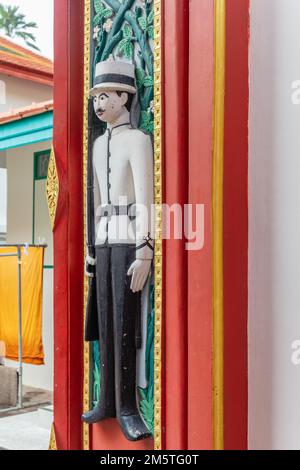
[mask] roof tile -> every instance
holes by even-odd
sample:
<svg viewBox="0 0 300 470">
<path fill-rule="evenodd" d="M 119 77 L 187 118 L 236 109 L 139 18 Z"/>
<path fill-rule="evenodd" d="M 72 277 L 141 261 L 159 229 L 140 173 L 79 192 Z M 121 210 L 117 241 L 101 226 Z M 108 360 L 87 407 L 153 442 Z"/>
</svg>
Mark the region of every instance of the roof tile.
<svg viewBox="0 0 300 470">
<path fill-rule="evenodd" d="M 43 57 L 43 56 L 16 44 L 12 41 L 0 35 L 0 65 L 4 74 L 7 66 L 9 70 L 9 75 L 13 75 L 13 71 L 15 70 L 17 76 L 20 76 L 19 71 L 22 70 L 26 71 L 26 75 L 29 80 L 31 76 L 35 78 L 35 82 L 37 76 L 47 77 L 50 81 L 53 80 L 53 63 L 50 59 Z"/>
<path fill-rule="evenodd" d="M 53 100 L 48 101 L 37 103 L 33 103 L 29 106 L 18 108 L 12 109 L 8 112 L 0 113 L 0 124 L 4 124 L 18 120 L 35 115 L 44 113 L 48 111 L 53 111 Z"/>
</svg>

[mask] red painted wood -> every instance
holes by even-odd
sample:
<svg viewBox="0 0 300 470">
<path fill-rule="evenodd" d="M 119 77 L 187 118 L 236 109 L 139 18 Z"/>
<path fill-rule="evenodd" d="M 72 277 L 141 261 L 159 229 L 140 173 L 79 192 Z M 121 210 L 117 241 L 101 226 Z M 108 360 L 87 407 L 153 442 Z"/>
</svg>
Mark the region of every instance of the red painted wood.
<svg viewBox="0 0 300 470">
<path fill-rule="evenodd" d="M 210 0 L 190 0 L 190 12 L 189 88 L 189 203 L 194 204 L 205 204 L 205 247 L 200 251 L 188 251 L 188 449 L 212 449 L 213 445 L 212 434 L 212 235 L 212 222 L 211 218 L 212 202 L 212 166 L 213 144 L 213 102 L 214 80 L 214 2 Z"/>
<path fill-rule="evenodd" d="M 82 129 L 83 89 L 82 85 L 83 67 L 83 0 L 55 0 L 55 30 L 54 109 L 54 146 L 60 186 L 60 190 L 54 236 L 54 340 L 55 344 L 54 359 L 54 414 L 56 435 L 58 448 L 64 450 L 81 448 L 82 383 L 83 379 L 82 369 L 83 317 L 83 242 L 82 203 Z"/>
<path fill-rule="evenodd" d="M 164 162 L 164 202 L 170 206 L 174 204 L 180 204 L 182 208 L 188 201 L 188 58 L 189 28 L 189 0 L 165 0 L 165 25 L 164 29 L 165 45 L 165 56 L 164 60 L 165 76 L 164 141 L 165 145 Z M 164 449 L 187 449 L 187 255 L 185 249 L 185 238 L 176 241 L 174 237 L 164 243 L 164 284 L 165 318 L 165 427 Z"/>
<path fill-rule="evenodd" d="M 205 204 L 205 248 L 198 252 L 185 252 L 183 242 L 171 240 L 165 243 L 165 276 L 164 283 L 165 305 L 165 334 L 163 402 L 164 447 L 168 449 L 212 449 L 212 301 L 211 188 L 213 139 L 214 27 L 213 4 L 210 0 L 180 0 L 174 5 L 173 0 L 165 0 L 165 37 L 167 53 L 165 59 L 165 168 L 164 190 L 165 202 Z M 82 59 L 83 19 L 83 1 L 55 0 L 55 82 L 54 143 L 60 182 L 60 193 L 54 237 L 55 255 L 54 303 L 55 313 L 55 424 L 57 441 L 59 449 L 76 449 L 81 447 L 82 375 L 82 284 L 83 279 L 82 175 L 82 86 L 83 68 Z M 248 1 L 227 0 L 226 100 L 224 196 L 224 227 L 225 401 L 225 448 L 246 448 L 247 434 L 247 185 Z M 151 449 L 154 444 L 151 440 L 134 444 L 128 442 L 121 433 L 115 420 L 93 426 L 91 442 L 93 449 Z M 189 94 L 187 103 L 187 82 L 189 86 Z M 190 3 L 190 16 L 186 10 Z"/>
<path fill-rule="evenodd" d="M 99 424 L 92 426 L 91 449 L 96 450 L 153 450 L 153 439 L 148 439 L 143 441 L 135 442 L 131 442 L 126 439 L 122 433 L 118 424 L 117 420 L 109 420 Z"/>
<path fill-rule="evenodd" d="M 249 0 L 226 0 L 227 25 L 226 30 L 226 78 L 225 111 L 224 186 L 224 421 L 225 449 L 247 449 L 247 396 L 248 392 L 247 375 L 247 298 L 248 260 L 248 209 L 247 205 L 248 191 L 248 101 L 249 97 L 248 76 L 249 16 Z"/>
</svg>

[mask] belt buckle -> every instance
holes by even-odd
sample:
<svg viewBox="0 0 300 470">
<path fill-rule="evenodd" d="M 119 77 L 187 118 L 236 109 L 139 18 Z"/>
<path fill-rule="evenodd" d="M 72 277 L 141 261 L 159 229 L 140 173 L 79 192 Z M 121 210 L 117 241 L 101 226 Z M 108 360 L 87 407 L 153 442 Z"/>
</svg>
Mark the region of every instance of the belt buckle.
<svg viewBox="0 0 300 470">
<path fill-rule="evenodd" d="M 136 205 L 137 204 L 133 203 L 128 206 L 127 214 L 129 218 L 130 222 L 132 222 L 136 220 Z"/>
</svg>

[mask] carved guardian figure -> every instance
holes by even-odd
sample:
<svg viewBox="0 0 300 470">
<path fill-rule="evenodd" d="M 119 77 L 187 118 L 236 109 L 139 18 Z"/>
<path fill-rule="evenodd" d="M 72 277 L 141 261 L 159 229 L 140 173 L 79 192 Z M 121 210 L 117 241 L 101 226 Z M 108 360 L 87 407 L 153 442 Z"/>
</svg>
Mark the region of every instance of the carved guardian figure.
<svg viewBox="0 0 300 470">
<path fill-rule="evenodd" d="M 96 302 L 96 312 L 90 312 L 87 317 L 87 331 L 98 329 L 87 335 L 87 339 L 99 338 L 101 371 L 101 386 L 100 399 L 96 407 L 81 417 L 85 422 L 91 424 L 110 418 L 116 417 L 125 436 L 132 441 L 148 438 L 150 434 L 139 413 L 136 395 L 136 354 L 141 345 L 141 293 L 149 277 L 153 258 L 153 244 L 151 225 L 151 210 L 153 203 L 153 150 L 150 136 L 135 128 L 136 119 L 135 110 L 138 103 L 134 65 L 110 59 L 97 64 L 95 73 L 94 86 L 90 92 L 93 99 L 94 111 L 99 120 L 107 124 L 106 132 L 95 140 L 92 150 L 93 192 L 94 213 L 93 218 L 95 234 L 94 247 L 90 245 L 87 260 L 87 274 L 93 279 Z"/>
</svg>

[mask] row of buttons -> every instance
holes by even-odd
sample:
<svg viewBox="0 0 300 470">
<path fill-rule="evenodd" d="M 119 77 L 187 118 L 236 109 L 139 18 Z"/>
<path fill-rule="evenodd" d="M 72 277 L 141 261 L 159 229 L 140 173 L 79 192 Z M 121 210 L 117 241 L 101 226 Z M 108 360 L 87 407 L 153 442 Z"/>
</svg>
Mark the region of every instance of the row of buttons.
<svg viewBox="0 0 300 470">
<path fill-rule="evenodd" d="M 109 176 L 111 173 L 111 169 L 109 164 L 109 160 L 111 157 L 110 147 L 110 143 L 112 135 L 112 132 L 109 132 L 108 137 L 108 145 L 107 162 L 107 180 L 108 198 L 108 204 L 111 204 L 110 192 L 111 186 Z"/>
<path fill-rule="evenodd" d="M 111 170 L 109 160 L 111 157 L 110 146 L 110 142 L 112 137 L 112 133 L 110 130 L 108 133 L 108 140 L 107 159 L 107 186 L 108 198 L 108 202 L 109 206 L 111 204 L 111 200 L 110 195 L 111 185 L 109 177 Z M 107 242 L 108 240 L 108 236 L 109 220 L 107 219 L 106 229 L 107 235 Z M 107 216 L 109 215 L 107 212 Z"/>
</svg>

